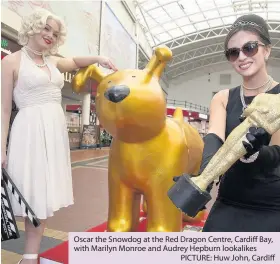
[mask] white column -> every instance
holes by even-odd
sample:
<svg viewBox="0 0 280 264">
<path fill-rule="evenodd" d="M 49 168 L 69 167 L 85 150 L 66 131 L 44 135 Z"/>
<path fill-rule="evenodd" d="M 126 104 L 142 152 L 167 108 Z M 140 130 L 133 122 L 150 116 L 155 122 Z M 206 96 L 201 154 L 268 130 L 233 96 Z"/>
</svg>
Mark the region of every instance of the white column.
<svg viewBox="0 0 280 264">
<path fill-rule="evenodd" d="M 96 125 L 100 125 L 100 123 L 97 115 L 96 120 Z"/>
<path fill-rule="evenodd" d="M 85 94 L 83 98 L 82 109 L 82 128 L 83 126 L 84 125 L 89 125 L 90 109 L 90 105 L 91 97 L 90 93 L 86 94 Z"/>
</svg>

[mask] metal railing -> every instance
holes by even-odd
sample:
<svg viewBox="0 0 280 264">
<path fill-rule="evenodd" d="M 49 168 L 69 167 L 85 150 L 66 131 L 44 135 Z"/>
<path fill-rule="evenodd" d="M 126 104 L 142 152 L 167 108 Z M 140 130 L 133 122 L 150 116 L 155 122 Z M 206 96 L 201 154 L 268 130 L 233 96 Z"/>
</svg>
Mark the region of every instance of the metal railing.
<svg viewBox="0 0 280 264">
<path fill-rule="evenodd" d="M 190 110 L 205 114 L 209 114 L 209 109 L 206 107 L 193 103 L 185 101 L 178 100 L 172 99 L 166 99 L 167 105 L 171 105 L 180 107 L 185 108 L 189 110 Z"/>
</svg>

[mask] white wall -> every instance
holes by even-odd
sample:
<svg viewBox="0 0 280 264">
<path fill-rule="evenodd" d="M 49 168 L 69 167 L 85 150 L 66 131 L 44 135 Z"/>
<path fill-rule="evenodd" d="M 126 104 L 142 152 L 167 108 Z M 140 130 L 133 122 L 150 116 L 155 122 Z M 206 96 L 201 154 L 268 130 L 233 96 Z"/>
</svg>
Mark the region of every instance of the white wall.
<svg viewBox="0 0 280 264">
<path fill-rule="evenodd" d="M 125 8 L 121 1 L 107 1 L 107 3 L 119 20 L 124 27 L 135 41 L 137 40 L 136 35 L 136 28 L 135 24 Z"/>
<path fill-rule="evenodd" d="M 141 46 L 143 50 L 149 58 L 152 56 L 153 52 L 153 50 L 147 40 L 144 32 L 142 28 L 138 22 L 137 25 L 137 29 L 139 45 Z"/>
<path fill-rule="evenodd" d="M 4 1 L 1 5 L 1 22 L 5 23 L 5 24 L 14 29 L 17 31 L 20 29 L 21 19 L 21 18 L 17 13 L 12 11 L 3 4 L 5 3 Z"/>
<path fill-rule="evenodd" d="M 33 1 L 25 1 L 21 2 L 11 1 L 2 1 L 1 6 L 1 15 L 2 13 L 1 21 L 18 32 L 21 22 L 21 17 L 29 14 L 33 10 L 38 7 L 46 9 L 61 17 L 65 22 L 67 29 L 67 35 L 65 44 L 59 48 L 59 54 L 66 57 L 71 56 L 86 56 L 91 54 L 98 55 L 99 35 L 100 9 L 100 3 L 97 1 L 83 1 L 79 2 L 75 1 L 43 1 L 40 3 L 36 3 Z"/>
<path fill-rule="evenodd" d="M 241 80 L 240 76 L 230 69 L 225 70 L 217 72 L 210 72 L 210 76 L 205 69 L 203 74 L 191 73 L 180 76 L 170 82 L 168 92 L 168 99 L 172 99 L 191 102 L 205 107 L 209 107 L 210 103 L 213 93 L 223 89 L 233 88 L 241 84 Z M 277 81 L 280 82 L 280 62 L 279 67 L 271 66 L 268 67 L 269 74 Z M 231 74 L 231 83 L 228 85 L 220 85 L 220 74 Z M 223 67 L 228 68 L 227 65 Z"/>
<path fill-rule="evenodd" d="M 21 17 L 26 14 L 39 5 L 43 8 L 47 9 L 62 17 L 65 21 L 67 25 L 68 34 L 66 42 L 60 49 L 60 54 L 63 56 L 78 56 L 97 55 L 98 51 L 100 27 L 100 1 L 37 1 L 41 3 L 33 3 L 36 1 L 25 1 L 21 2 L 13 1 L 1 1 L 1 22 L 18 31 L 21 23 Z M 151 49 L 145 36 L 141 30 L 137 30 L 137 22 L 135 23 L 127 10 L 121 1 L 109 1 L 107 3 L 115 14 L 124 27 L 136 42 L 139 42 L 149 57 L 151 54 Z M 132 1 L 127 1 L 127 6 L 135 17 L 135 7 Z M 136 32 L 140 32 L 138 36 Z"/>
</svg>

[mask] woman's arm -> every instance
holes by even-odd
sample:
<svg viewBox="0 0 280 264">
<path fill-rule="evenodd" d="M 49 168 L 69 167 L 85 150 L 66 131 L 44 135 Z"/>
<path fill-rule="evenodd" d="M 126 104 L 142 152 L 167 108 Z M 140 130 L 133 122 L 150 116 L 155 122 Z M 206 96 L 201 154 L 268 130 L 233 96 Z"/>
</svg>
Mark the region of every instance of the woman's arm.
<svg viewBox="0 0 280 264">
<path fill-rule="evenodd" d="M 273 134 L 271 138 L 270 145 L 276 145 L 280 146 L 280 130 L 277 131 L 277 132 Z M 280 120 L 279 121 L 280 123 Z"/>
<path fill-rule="evenodd" d="M 225 140 L 226 118 L 226 108 L 229 94 L 229 90 L 222 90 L 215 94 L 211 101 L 210 108 L 210 112 L 209 129 L 207 135 L 203 138 L 204 144 L 201 166 L 200 165 L 199 176 L 204 170 L 210 161 L 220 148 L 223 144 Z M 214 182 L 213 182 L 208 186 L 207 191 L 210 192 L 213 186 Z"/>
<path fill-rule="evenodd" d="M 112 71 L 117 71 L 117 69 L 114 64 L 113 64 L 109 58 L 101 56 L 88 56 L 84 57 L 77 57 L 69 58 L 51 57 L 52 60 L 54 60 L 57 67 L 61 73 L 69 72 L 74 71 L 87 66 L 98 63 L 103 67 L 106 68 L 114 70 Z"/>
<path fill-rule="evenodd" d="M 1 116 L 2 114 L 1 122 L 1 134 L 2 132 L 1 140 L 2 138 L 1 147 L 2 161 L 5 156 L 6 150 L 7 139 L 11 114 L 12 106 L 12 97 L 14 78 L 14 74 L 13 65 L 15 65 L 15 57 L 13 56 L 6 56 L 1 62 Z"/>
<path fill-rule="evenodd" d="M 210 106 L 210 112 L 209 127 L 208 134 L 212 133 L 218 136 L 223 141 L 225 141 L 226 120 L 226 108 L 228 99 L 229 91 L 230 90 L 222 90 L 215 94 L 212 99 Z"/>
</svg>

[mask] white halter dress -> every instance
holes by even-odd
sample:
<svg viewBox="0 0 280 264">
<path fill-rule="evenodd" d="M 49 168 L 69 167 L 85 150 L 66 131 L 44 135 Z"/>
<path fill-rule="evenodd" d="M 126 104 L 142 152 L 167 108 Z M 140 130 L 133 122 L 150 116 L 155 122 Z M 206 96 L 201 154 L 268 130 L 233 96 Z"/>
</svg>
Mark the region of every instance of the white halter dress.
<svg viewBox="0 0 280 264">
<path fill-rule="evenodd" d="M 62 75 L 56 67 L 46 57 L 47 65 L 51 74 L 51 78 L 21 51 L 21 59 L 17 83 L 13 92 L 14 101 L 19 109 L 19 111 L 14 120 L 11 130 L 7 157 L 8 161 L 7 171 L 22 194 L 38 218 L 43 219 L 53 216 L 54 212 L 73 203 L 72 174 L 71 168 L 70 151 L 67 128 L 65 117 L 61 104 L 61 90 L 64 84 L 64 80 Z M 27 216 L 12 195 L 10 194 L 11 202 L 15 216 Z"/>
</svg>

